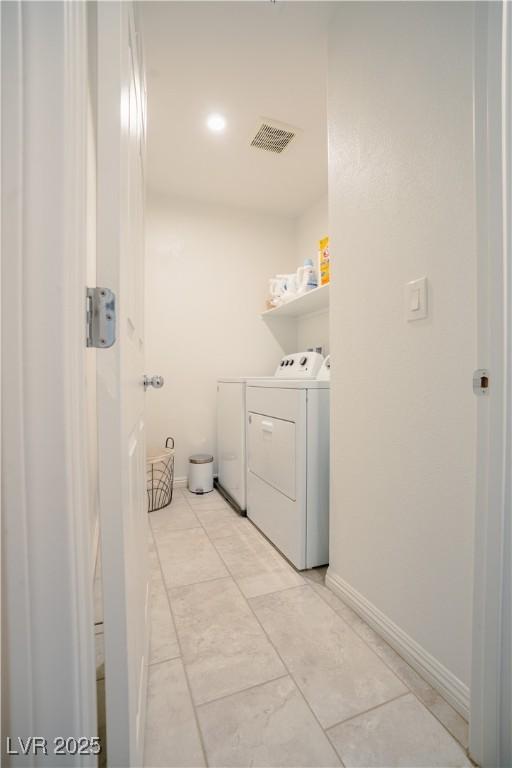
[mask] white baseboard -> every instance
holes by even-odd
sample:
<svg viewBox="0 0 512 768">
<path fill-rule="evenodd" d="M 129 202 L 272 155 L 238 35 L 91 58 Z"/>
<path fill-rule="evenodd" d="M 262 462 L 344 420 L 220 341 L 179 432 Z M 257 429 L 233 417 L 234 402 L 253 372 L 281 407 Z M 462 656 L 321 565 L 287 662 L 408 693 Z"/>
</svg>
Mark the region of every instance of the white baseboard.
<svg viewBox="0 0 512 768">
<path fill-rule="evenodd" d="M 336 595 L 352 608 L 374 629 L 423 677 L 467 720 L 469 717 L 470 694 L 468 686 L 461 681 L 449 670 L 368 600 L 329 568 L 326 577 L 326 583 Z"/>
</svg>

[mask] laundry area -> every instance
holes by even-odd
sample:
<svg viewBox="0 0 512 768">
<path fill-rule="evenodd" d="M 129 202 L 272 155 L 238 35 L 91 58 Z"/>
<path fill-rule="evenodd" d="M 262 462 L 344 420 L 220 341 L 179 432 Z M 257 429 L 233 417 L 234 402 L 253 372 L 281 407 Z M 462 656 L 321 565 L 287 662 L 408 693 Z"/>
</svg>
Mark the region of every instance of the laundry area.
<svg viewBox="0 0 512 768">
<path fill-rule="evenodd" d="M 359 556 L 370 565 L 362 546 L 340 560 L 343 512 L 332 507 L 342 455 L 360 495 L 373 488 L 381 469 L 352 461 L 380 439 L 361 412 L 368 442 L 360 454 L 363 435 L 352 431 L 349 446 L 331 408 L 333 377 L 349 403 L 352 383 L 368 388 L 358 369 L 346 365 L 365 353 L 352 345 L 366 334 L 362 313 L 356 333 L 354 316 L 368 303 L 367 318 L 381 301 L 364 266 L 341 303 L 332 290 L 348 277 L 344 235 L 351 222 L 332 214 L 337 201 L 357 192 L 360 177 L 346 175 L 343 139 L 328 148 L 328 104 L 343 117 L 346 104 L 338 104 L 332 78 L 328 95 L 328 42 L 332 3 L 146 3 L 140 9 L 147 70 L 148 128 L 145 300 L 146 366 L 163 379 L 163 387 L 148 388 L 146 404 L 148 456 L 160 457 L 167 442 L 172 469 L 172 502 L 149 513 L 152 604 L 145 766 L 469 766 L 467 710 L 390 637 L 377 632 L 372 611 L 337 576 L 347 558 L 360 571 Z M 401 270 L 399 334 L 428 326 L 428 287 L 420 264 Z M 387 559 L 392 544 L 381 537 Z"/>
<path fill-rule="evenodd" d="M 511 607 L 511 235 L 512 16 L 510 0 L 476 2 L 337 0 L 126 0 L 37 3 L 0 2 L 2 322 L 1 425 L 2 766 L 58 765 L 136 768 L 421 768 L 512 766 Z"/>
<path fill-rule="evenodd" d="M 216 486 L 235 510 L 246 516 L 298 570 L 326 565 L 329 558 L 329 302 L 330 276 L 327 183 L 327 142 L 325 33 L 328 8 L 307 4 L 290 8 L 212 6 L 170 3 L 143 6 L 141 15 L 147 50 L 148 106 L 148 175 L 146 297 L 147 367 L 163 377 L 164 388 L 147 392 L 148 454 L 158 457 L 169 436 L 174 442 L 173 486 L 207 494 Z M 256 60 L 261 49 L 281 57 L 280 75 L 271 77 L 271 65 Z M 172 77 L 186 51 L 190 60 L 185 77 Z M 204 61 L 211 61 L 210 72 L 205 74 Z M 217 32 L 210 36 L 208 19 Z M 190 136 L 184 144 L 178 134 Z M 240 65 L 233 71 L 234 56 Z"/>
</svg>

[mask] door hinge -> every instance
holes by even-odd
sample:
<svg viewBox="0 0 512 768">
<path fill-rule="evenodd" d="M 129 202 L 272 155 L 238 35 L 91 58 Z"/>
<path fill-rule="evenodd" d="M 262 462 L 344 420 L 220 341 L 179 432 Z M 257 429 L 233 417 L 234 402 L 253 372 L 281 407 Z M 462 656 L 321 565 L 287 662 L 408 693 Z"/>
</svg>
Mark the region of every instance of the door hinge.
<svg viewBox="0 0 512 768">
<path fill-rule="evenodd" d="M 86 347 L 109 348 L 115 343 L 116 337 L 116 300 L 115 295 L 110 289 L 102 287 L 86 288 Z"/>
<path fill-rule="evenodd" d="M 473 379 L 473 388 L 474 394 L 479 396 L 484 395 L 488 395 L 489 391 L 489 374 L 488 370 L 484 369 L 478 369 L 474 372 Z"/>
</svg>

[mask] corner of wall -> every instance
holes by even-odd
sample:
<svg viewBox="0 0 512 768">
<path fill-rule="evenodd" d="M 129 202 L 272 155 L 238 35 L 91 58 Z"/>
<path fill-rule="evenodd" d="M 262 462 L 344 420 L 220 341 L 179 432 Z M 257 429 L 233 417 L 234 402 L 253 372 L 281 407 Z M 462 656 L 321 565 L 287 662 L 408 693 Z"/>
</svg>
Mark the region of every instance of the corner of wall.
<svg viewBox="0 0 512 768">
<path fill-rule="evenodd" d="M 423 677 L 467 720 L 469 716 L 469 705 L 470 697 L 469 688 L 439 661 L 374 605 L 347 583 L 329 567 L 326 577 L 326 585 L 345 603 L 350 607 L 374 629 Z"/>
</svg>

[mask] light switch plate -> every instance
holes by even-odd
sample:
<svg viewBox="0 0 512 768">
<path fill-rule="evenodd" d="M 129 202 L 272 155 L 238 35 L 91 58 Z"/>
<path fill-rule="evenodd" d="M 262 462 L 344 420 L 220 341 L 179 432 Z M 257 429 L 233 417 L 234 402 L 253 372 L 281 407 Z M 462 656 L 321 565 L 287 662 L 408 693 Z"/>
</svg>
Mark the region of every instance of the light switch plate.
<svg viewBox="0 0 512 768">
<path fill-rule="evenodd" d="M 427 318 L 428 314 L 427 277 L 423 277 L 405 284 L 405 315 L 408 322 Z"/>
</svg>

